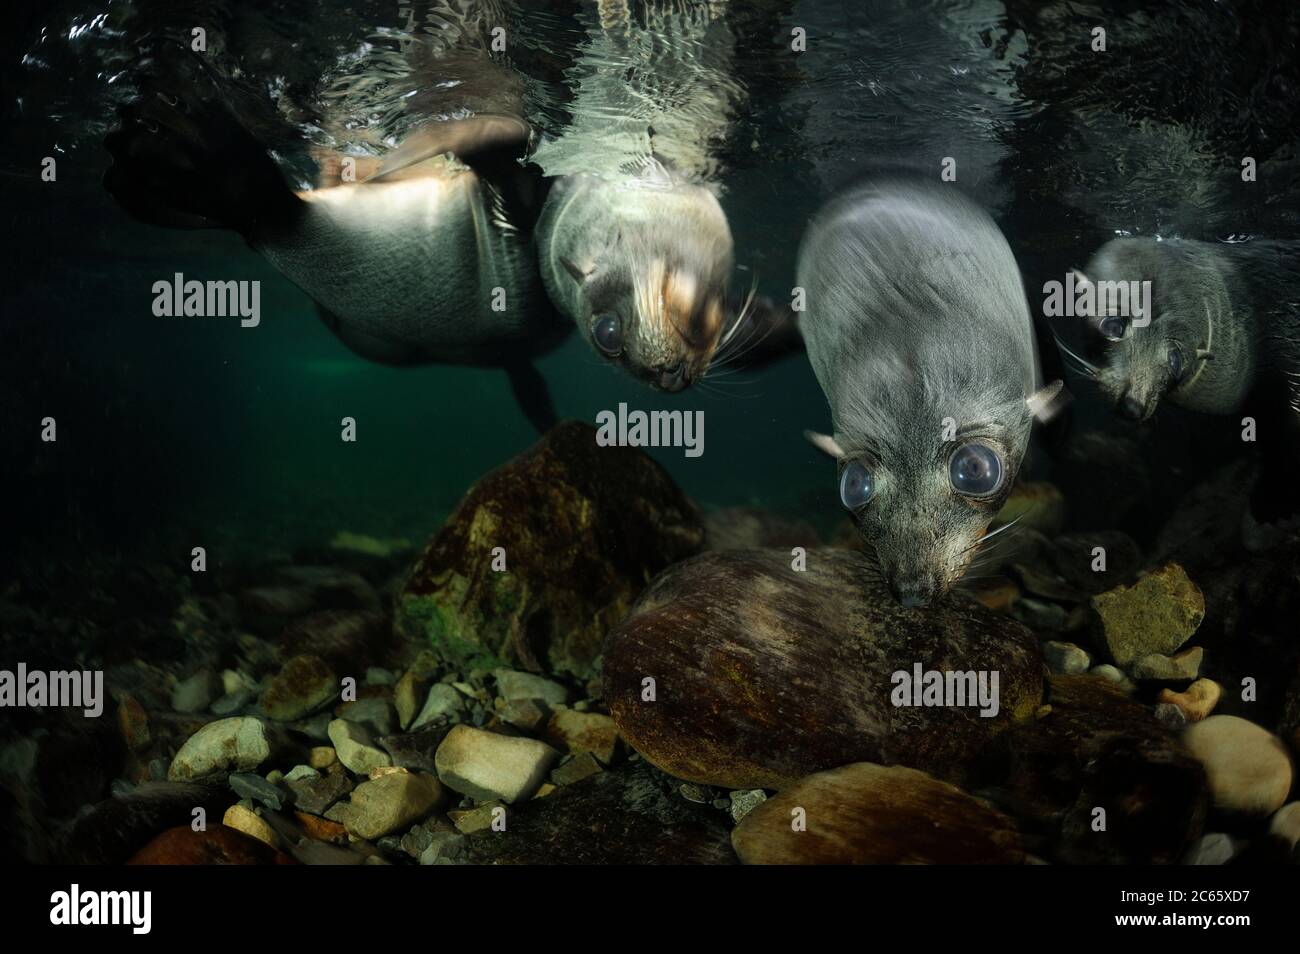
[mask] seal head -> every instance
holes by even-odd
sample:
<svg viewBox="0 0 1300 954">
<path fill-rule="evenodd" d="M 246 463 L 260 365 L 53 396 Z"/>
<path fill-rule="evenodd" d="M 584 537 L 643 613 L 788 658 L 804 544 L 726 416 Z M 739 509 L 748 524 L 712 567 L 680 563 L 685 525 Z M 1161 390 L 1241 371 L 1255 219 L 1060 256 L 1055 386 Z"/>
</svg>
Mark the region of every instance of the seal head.
<svg viewBox="0 0 1300 954">
<path fill-rule="evenodd" d="M 1050 412 L 1060 386 L 1037 392 L 1038 364 L 1033 329 L 1014 257 L 997 227 L 979 207 L 952 190 L 907 182 L 888 182 L 854 189 L 819 214 L 800 248 L 798 272 L 808 303 L 800 324 L 811 362 L 831 409 L 835 436 L 809 434 L 814 444 L 837 460 L 839 496 L 870 548 L 892 593 L 905 606 L 923 606 L 949 591 L 970 568 L 993 519 L 1010 493 L 1026 449 L 1035 412 Z"/>
<path fill-rule="evenodd" d="M 728 282 L 733 262 L 733 244 L 727 220 L 715 196 L 702 186 L 677 182 L 666 174 L 620 181 L 585 175 L 565 177 L 552 188 L 538 226 L 542 276 L 552 300 L 570 318 L 598 355 L 660 390 L 679 391 L 704 375 L 723 336 Z"/>
<path fill-rule="evenodd" d="M 1219 413 L 1231 412 L 1245 399 L 1255 375 L 1255 345 L 1247 314 L 1234 314 L 1235 276 L 1230 260 L 1232 252 L 1206 243 L 1174 239 L 1120 238 L 1106 243 L 1093 257 L 1082 274 L 1076 273 L 1076 284 L 1094 304 L 1086 319 L 1094 342 L 1100 342 L 1104 354 L 1099 364 L 1086 363 L 1083 367 L 1118 414 L 1133 421 L 1149 422 L 1164 399 L 1188 409 Z"/>
</svg>

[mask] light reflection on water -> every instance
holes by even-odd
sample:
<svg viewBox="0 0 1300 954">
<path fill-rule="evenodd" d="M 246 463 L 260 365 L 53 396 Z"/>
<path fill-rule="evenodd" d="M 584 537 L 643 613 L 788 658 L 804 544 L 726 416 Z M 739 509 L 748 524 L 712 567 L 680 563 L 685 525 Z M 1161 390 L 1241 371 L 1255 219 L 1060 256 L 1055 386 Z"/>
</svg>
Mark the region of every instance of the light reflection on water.
<svg viewBox="0 0 1300 954">
<path fill-rule="evenodd" d="M 380 155 L 418 125 L 475 111 L 521 111 L 540 134 L 534 158 L 550 173 L 613 168 L 652 147 L 700 179 L 719 182 L 736 241 L 738 284 L 783 297 L 792 283 L 795 250 L 809 215 L 835 190 L 878 163 L 933 169 L 944 155 L 957 158 L 959 182 L 996 210 L 1028 276 L 1058 277 L 1113 234 L 1300 236 L 1296 50 L 1277 47 L 1295 33 L 1294 4 L 1285 24 L 1209 2 L 1161 3 L 1045 3 L 1034 0 L 763 0 L 625 5 L 621 0 L 476 0 L 230 3 L 207 0 L 57 1 L 26 5 L 5 25 L 0 100 L 6 148 L 0 155 L 0 188 L 5 190 L 3 313 L 7 328 L 24 329 L 22 377 L 52 381 L 69 395 L 102 371 L 87 391 L 118 419 L 166 414 L 171 404 L 204 421 L 204 439 L 234 456 L 249 445 L 281 450 L 278 479 L 285 488 L 320 479 L 325 442 L 284 447 L 277 428 L 337 402 L 416 419 L 387 459 L 369 459 L 370 474 L 403 474 L 378 509 L 392 510 L 394 497 L 449 506 L 474 478 L 532 441 L 501 376 L 438 367 L 403 374 L 357 362 L 355 374 L 332 373 L 351 361 L 312 316 L 310 304 L 228 234 L 167 232 L 130 223 L 98 187 L 115 107 L 132 93 L 131 66 L 160 37 L 187 41 L 195 24 L 207 29 L 208 53 L 244 119 L 301 185 L 313 181 L 313 148 Z M 693 391 L 675 398 L 672 407 L 708 407 L 713 454 L 688 470 L 676 455 L 663 461 L 692 495 L 708 503 L 801 504 L 826 497 L 821 461 L 803 448 L 800 430 L 823 421 L 826 404 L 803 362 L 789 362 L 719 396 Z M 194 330 L 183 340 L 165 338 L 130 308 L 180 260 L 198 277 L 263 277 L 284 321 L 269 320 L 257 345 Z M 562 415 L 591 419 L 596 409 L 648 397 L 576 345 L 542 361 Z M 437 435 L 464 428 L 467 415 L 480 424 L 453 471 L 442 462 Z M 31 157 L 59 156 L 59 190 L 42 192 Z M 39 417 L 45 394 L 33 383 L 3 411 Z M 1113 45 L 1106 55 L 1091 53 L 1086 39 L 1098 16 L 1108 22 Z M 1242 188 L 1237 169 L 1247 151 L 1260 162 L 1257 187 Z M 807 31 L 807 52 L 791 51 L 794 28 Z M 492 49 L 497 27 L 505 29 L 506 51 Z M 210 465 L 196 479 L 228 476 Z"/>
</svg>

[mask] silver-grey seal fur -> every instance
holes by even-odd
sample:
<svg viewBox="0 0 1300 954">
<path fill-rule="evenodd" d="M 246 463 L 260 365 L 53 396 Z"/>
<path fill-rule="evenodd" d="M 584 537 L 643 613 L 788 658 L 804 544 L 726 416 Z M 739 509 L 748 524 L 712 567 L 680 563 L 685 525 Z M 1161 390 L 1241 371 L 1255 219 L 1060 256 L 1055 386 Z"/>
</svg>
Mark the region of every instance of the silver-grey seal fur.
<svg viewBox="0 0 1300 954">
<path fill-rule="evenodd" d="M 891 180 L 861 186 L 835 200 L 817 215 L 799 251 L 798 281 L 807 298 L 801 326 L 811 364 L 831 408 L 833 436 L 810 434 L 810 440 L 839 461 L 841 497 L 877 558 L 890 589 L 906 606 L 921 606 L 949 590 L 966 571 L 991 522 L 1008 495 L 1028 445 L 1033 417 L 1050 405 L 1060 385 L 1041 391 L 1034 332 L 1016 261 L 998 227 L 982 209 L 950 187 Z"/>
<path fill-rule="evenodd" d="M 1270 378 L 1289 388 L 1294 400 L 1294 385 L 1300 381 L 1300 242 L 1257 240 L 1234 243 L 1211 243 L 1182 239 L 1122 238 L 1109 241 L 1094 254 L 1081 277 L 1098 289 L 1115 282 L 1150 282 L 1150 315 L 1120 315 L 1116 296 L 1094 293 L 1100 305 L 1088 319 L 1091 330 L 1108 341 L 1102 361 L 1096 365 L 1076 355 L 1085 373 L 1094 378 L 1103 394 L 1125 418 L 1149 421 L 1163 400 L 1179 407 L 1212 414 L 1229 414 L 1239 409 L 1258 385 Z"/>
<path fill-rule="evenodd" d="M 351 157 L 312 147 L 321 172 L 315 188 L 292 192 L 265 149 L 226 105 L 225 86 L 212 68 L 193 57 L 164 56 L 151 66 L 162 82 L 143 77 L 140 98 L 123 110 L 123 123 L 105 142 L 115 161 L 104 179 L 109 190 L 137 219 L 174 227 L 233 229 L 316 301 L 327 324 L 350 349 L 369 359 L 390 364 L 456 363 L 506 368 L 524 411 L 542 429 L 555 418 L 548 394 L 531 360 L 555 347 L 576 328 L 604 359 L 659 389 L 676 392 L 702 377 L 724 343 L 743 351 L 783 317 L 752 302 L 728 323 L 728 284 L 733 264 L 732 236 L 717 196 L 711 152 L 742 89 L 725 75 L 732 41 L 717 7 L 682 12 L 670 4 L 640 27 L 613 5 L 592 25 L 568 128 L 541 142 L 512 106 L 523 106 L 509 90 L 490 101 L 506 110 L 414 126 L 379 159 Z M 501 70 L 475 47 L 464 54 L 486 74 Z M 609 62 L 639 63 L 635 90 L 626 77 Z"/>
</svg>

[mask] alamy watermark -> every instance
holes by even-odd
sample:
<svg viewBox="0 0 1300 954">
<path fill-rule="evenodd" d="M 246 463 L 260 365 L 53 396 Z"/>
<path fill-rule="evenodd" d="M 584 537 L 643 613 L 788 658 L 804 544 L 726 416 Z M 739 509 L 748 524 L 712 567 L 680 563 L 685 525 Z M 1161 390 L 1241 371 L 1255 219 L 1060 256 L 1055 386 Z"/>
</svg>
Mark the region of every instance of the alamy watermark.
<svg viewBox="0 0 1300 954">
<path fill-rule="evenodd" d="M 599 446 L 674 447 L 685 447 L 685 457 L 698 458 L 704 453 L 704 411 L 658 410 L 648 412 L 640 410 L 629 411 L 627 403 L 619 403 L 617 412 L 605 409 L 596 415 L 597 434 L 596 441 Z"/>
<path fill-rule="evenodd" d="M 917 661 L 911 672 L 904 670 L 895 671 L 890 678 L 894 686 L 890 697 L 894 707 L 978 707 L 980 716 L 986 718 L 996 717 L 1000 709 L 999 671 L 949 670 L 927 670 Z"/>
<path fill-rule="evenodd" d="M 161 280 L 154 283 L 151 289 L 154 295 L 153 314 L 158 317 L 241 317 L 240 326 L 246 328 L 257 327 L 260 322 L 260 281 L 211 281 L 185 280 L 183 273 L 177 272 L 171 281 Z"/>
<path fill-rule="evenodd" d="M 50 923 L 59 926 L 94 925 L 130 925 L 134 934 L 148 934 L 151 929 L 151 891 L 82 891 L 77 883 L 73 883 L 68 891 L 56 891 L 51 896 Z"/>
<path fill-rule="evenodd" d="M 19 663 L 16 670 L 0 670 L 0 707 L 64 707 L 83 708 L 85 717 L 97 718 L 103 711 L 103 685 L 104 675 L 102 671 L 54 671 L 28 670 L 26 663 Z"/>
<path fill-rule="evenodd" d="M 1151 323 L 1151 281 L 1094 281 L 1069 271 L 1064 282 L 1053 280 L 1043 284 L 1043 313 L 1045 317 L 1100 317 L 1117 316 L 1131 318 L 1133 327 L 1145 327 Z"/>
</svg>

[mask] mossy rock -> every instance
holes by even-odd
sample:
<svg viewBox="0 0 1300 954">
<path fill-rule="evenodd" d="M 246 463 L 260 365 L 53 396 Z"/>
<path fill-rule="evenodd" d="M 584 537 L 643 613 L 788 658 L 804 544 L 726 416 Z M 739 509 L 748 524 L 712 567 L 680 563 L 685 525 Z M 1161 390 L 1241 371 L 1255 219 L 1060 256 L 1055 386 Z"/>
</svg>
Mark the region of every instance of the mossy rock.
<svg viewBox="0 0 1300 954">
<path fill-rule="evenodd" d="M 607 631 L 622 620 L 643 588 L 664 568 L 701 550 L 705 532 L 695 509 L 665 471 L 646 454 L 633 448 L 597 446 L 593 426 L 565 421 L 551 430 L 537 445 L 476 483 L 416 562 L 397 599 L 397 625 L 403 634 L 427 639 L 435 652 L 452 665 L 488 667 L 504 665 L 536 672 L 566 672 L 581 678 L 589 676 Z M 501 548 L 505 570 L 494 569 L 495 548 Z"/>
<path fill-rule="evenodd" d="M 1096 614 L 1097 635 L 1117 666 L 1126 667 L 1143 657 L 1153 654 L 1172 655 L 1195 633 L 1205 615 L 1205 602 L 1201 591 L 1178 563 L 1170 563 L 1142 577 L 1130 586 L 1119 586 L 1091 598 L 1091 605 Z"/>
</svg>

